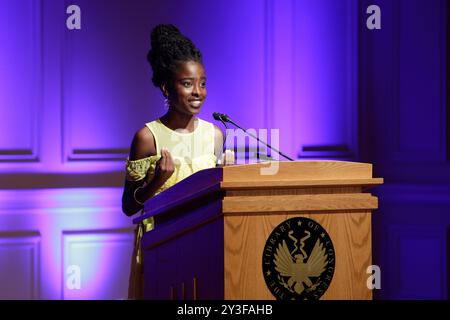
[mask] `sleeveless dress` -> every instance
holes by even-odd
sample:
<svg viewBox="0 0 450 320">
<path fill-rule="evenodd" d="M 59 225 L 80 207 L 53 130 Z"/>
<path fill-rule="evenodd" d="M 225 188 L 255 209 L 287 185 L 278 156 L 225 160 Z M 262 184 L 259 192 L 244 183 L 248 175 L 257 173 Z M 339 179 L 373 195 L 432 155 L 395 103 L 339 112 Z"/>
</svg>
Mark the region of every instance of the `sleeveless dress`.
<svg viewBox="0 0 450 320">
<path fill-rule="evenodd" d="M 161 148 L 166 147 L 171 154 L 174 162 L 174 173 L 165 183 L 162 187 L 157 190 L 154 195 L 155 196 L 180 181 L 188 177 L 198 171 L 216 166 L 217 159 L 214 153 L 214 140 L 215 130 L 213 124 L 198 118 L 197 125 L 193 132 L 183 132 L 180 130 L 173 130 L 167 127 L 159 119 L 145 124 L 152 133 L 155 141 L 156 155 L 145 158 L 132 161 L 126 159 L 126 179 L 130 181 L 138 181 L 144 179 L 148 172 L 150 181 L 154 174 L 157 162 L 161 157 Z M 135 232 L 135 239 L 130 274 L 128 299 L 143 299 L 143 256 L 140 246 L 143 233 L 151 231 L 156 227 L 153 218 L 144 219 L 143 223 L 138 225 Z"/>
</svg>

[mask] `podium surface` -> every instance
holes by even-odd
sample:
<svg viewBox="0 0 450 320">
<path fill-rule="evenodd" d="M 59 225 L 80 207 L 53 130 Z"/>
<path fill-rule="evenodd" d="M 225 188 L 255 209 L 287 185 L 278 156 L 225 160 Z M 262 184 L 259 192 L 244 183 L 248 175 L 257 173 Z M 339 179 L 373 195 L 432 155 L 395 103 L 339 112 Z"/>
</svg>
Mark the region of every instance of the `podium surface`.
<svg viewBox="0 0 450 320">
<path fill-rule="evenodd" d="M 371 214 L 378 206 L 378 199 L 364 190 L 383 183 L 382 178 L 372 178 L 372 164 L 340 161 L 296 161 L 292 162 L 271 162 L 215 168 L 200 171 L 145 202 L 144 215 L 134 220 L 136 224 L 144 219 L 153 216 L 155 220 L 155 230 L 144 234 L 141 244 L 144 252 L 144 298 L 149 299 L 313 299 L 372 299 L 372 292 L 367 286 L 367 268 L 372 265 L 371 228 Z M 297 221 L 298 227 L 305 227 L 309 224 L 310 229 L 290 229 L 289 221 Z M 323 230 L 318 234 L 313 234 L 317 230 Z"/>
</svg>

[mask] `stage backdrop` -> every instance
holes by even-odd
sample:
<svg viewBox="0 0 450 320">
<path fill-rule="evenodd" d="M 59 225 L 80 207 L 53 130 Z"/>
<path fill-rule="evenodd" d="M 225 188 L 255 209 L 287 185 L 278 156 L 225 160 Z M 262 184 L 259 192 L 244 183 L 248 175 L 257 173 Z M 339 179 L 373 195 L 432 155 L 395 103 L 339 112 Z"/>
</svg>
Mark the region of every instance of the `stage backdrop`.
<svg viewBox="0 0 450 320">
<path fill-rule="evenodd" d="M 133 237 L 132 220 L 120 212 L 125 160 L 133 134 L 146 123 L 165 113 L 162 95 L 151 83 L 151 70 L 146 60 L 152 26 L 161 23 L 174 23 L 193 40 L 203 53 L 207 79 L 208 96 L 200 116 L 209 122 L 213 111 L 226 113 L 245 128 L 280 130 L 280 148 L 295 159 L 332 159 L 374 162 L 376 175 L 386 178 L 386 185 L 378 189 L 381 205 L 374 218 L 374 262 L 382 267 L 382 289 L 374 293 L 379 298 L 447 298 L 447 232 L 450 221 L 446 213 L 450 211 L 449 165 L 445 86 L 447 8 L 444 0 L 375 1 L 382 9 L 382 30 L 367 30 L 366 25 L 368 1 L 346 0 L 267 0 L 187 1 L 33 0 L 0 0 L 0 298 L 49 299 L 126 299 Z M 69 5 L 77 5 L 81 11 L 81 30 L 69 30 L 66 25 Z"/>
<path fill-rule="evenodd" d="M 449 254 L 450 200 L 450 106 L 448 97 L 449 54 L 447 50 L 449 42 L 449 10 L 448 1 L 442 0 L 427 1 L 423 0 L 374 1 L 382 9 L 382 29 L 373 32 L 365 28 L 360 29 L 359 75 L 360 109 L 360 160 L 374 163 L 375 175 L 385 177 L 385 185 L 374 192 L 380 197 L 380 210 L 373 216 L 374 260 L 382 270 L 382 290 L 375 290 L 375 297 L 386 299 L 449 299 L 449 275 L 448 258 Z M 360 2 L 361 12 L 374 2 L 365 0 Z"/>
</svg>

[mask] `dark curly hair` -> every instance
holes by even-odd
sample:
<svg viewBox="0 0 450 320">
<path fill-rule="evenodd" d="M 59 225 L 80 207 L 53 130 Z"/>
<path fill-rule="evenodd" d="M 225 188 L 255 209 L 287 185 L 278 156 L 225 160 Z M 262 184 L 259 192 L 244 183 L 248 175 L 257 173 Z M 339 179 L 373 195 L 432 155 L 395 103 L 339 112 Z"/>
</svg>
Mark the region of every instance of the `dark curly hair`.
<svg viewBox="0 0 450 320">
<path fill-rule="evenodd" d="M 151 66 L 153 71 L 152 83 L 159 88 L 163 83 L 168 83 L 175 72 L 180 62 L 193 61 L 200 63 L 202 63 L 202 56 L 200 51 L 195 46 L 192 41 L 181 33 L 178 28 L 171 24 L 159 24 L 151 31 L 151 48 L 147 55 L 147 59 Z"/>
</svg>

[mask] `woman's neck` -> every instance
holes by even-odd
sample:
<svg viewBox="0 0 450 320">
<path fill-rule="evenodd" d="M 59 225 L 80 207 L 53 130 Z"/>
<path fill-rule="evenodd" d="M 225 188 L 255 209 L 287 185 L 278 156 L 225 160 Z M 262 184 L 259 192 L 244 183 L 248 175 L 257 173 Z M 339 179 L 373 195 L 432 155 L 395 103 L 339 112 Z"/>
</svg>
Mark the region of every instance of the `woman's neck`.
<svg viewBox="0 0 450 320">
<path fill-rule="evenodd" d="M 186 130 L 189 132 L 193 132 L 195 129 L 196 117 L 193 115 L 189 115 L 178 112 L 172 109 L 169 109 L 167 113 L 163 116 L 160 119 L 164 125 L 168 127 L 173 130 L 182 129 Z"/>
</svg>

